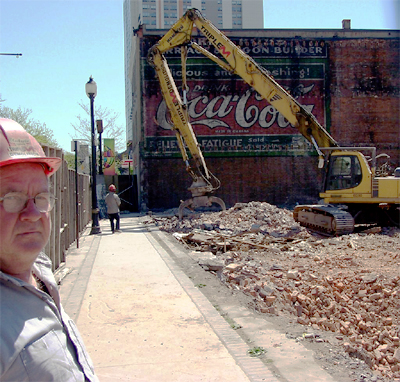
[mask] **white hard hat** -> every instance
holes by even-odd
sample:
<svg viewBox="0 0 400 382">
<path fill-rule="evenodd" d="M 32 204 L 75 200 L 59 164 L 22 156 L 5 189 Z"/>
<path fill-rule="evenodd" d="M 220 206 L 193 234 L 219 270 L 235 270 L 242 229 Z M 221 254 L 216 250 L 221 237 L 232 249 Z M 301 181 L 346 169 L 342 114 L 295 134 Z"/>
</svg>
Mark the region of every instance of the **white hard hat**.
<svg viewBox="0 0 400 382">
<path fill-rule="evenodd" d="M 10 119 L 0 118 L 0 167 L 18 163 L 37 163 L 42 164 L 46 175 L 49 176 L 56 172 L 61 165 L 62 159 L 57 157 L 46 157 L 44 152 L 41 146 L 34 137 L 29 134 L 20 124 Z"/>
</svg>

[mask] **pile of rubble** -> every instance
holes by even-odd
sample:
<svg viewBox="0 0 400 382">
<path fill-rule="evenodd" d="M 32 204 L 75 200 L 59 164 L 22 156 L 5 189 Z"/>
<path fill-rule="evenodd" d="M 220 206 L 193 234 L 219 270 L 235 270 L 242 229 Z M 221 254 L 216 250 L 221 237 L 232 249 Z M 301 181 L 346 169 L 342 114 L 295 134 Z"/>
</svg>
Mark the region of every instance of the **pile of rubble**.
<svg viewBox="0 0 400 382">
<path fill-rule="evenodd" d="M 261 313 L 296 317 L 297 322 L 314 328 L 334 332 L 348 353 L 361 359 L 383 376 L 390 379 L 400 378 L 400 229 L 376 229 L 339 237 L 323 237 L 309 232 L 294 221 L 291 212 L 266 203 L 252 202 L 247 204 L 238 204 L 226 211 L 206 214 L 193 214 L 190 218 L 179 221 L 177 217 L 168 218 L 153 216 L 151 220 L 161 229 L 170 233 L 192 250 L 192 254 L 203 268 L 215 273 L 228 288 L 241 291 L 252 298 L 254 308 Z"/>
</svg>

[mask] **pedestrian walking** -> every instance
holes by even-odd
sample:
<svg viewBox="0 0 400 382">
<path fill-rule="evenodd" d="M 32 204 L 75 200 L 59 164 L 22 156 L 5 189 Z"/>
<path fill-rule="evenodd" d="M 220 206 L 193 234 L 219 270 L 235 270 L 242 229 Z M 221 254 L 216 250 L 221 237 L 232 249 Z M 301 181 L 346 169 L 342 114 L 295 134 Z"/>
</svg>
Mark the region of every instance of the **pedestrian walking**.
<svg viewBox="0 0 400 382">
<path fill-rule="evenodd" d="M 43 251 L 51 232 L 50 212 L 54 206 L 55 198 L 50 191 L 48 178 L 58 170 L 62 162 L 60 158 L 46 157 L 40 144 L 16 122 L 9 119 L 0 118 L 0 308 L 0 381 L 87 381 L 98 382 L 92 363 L 77 329 L 74 323 L 65 312 L 61 304 L 58 287 L 52 272 L 52 263 Z"/>
<path fill-rule="evenodd" d="M 105 200 L 107 207 L 107 212 L 109 217 L 111 228 L 112 233 L 117 232 L 121 232 L 120 229 L 120 217 L 119 212 L 120 212 L 119 208 L 121 203 L 120 199 L 116 193 L 116 187 L 113 183 L 109 187 L 109 193 L 106 195 Z M 114 219 L 116 222 L 115 227 L 114 224 Z"/>
</svg>

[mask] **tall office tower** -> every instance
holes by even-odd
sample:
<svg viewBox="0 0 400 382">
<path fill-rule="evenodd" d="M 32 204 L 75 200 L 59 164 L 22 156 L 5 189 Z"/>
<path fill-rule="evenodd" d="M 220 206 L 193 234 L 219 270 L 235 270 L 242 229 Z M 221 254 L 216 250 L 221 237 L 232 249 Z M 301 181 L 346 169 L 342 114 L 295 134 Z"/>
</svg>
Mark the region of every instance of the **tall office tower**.
<svg viewBox="0 0 400 382">
<path fill-rule="evenodd" d="M 187 9 L 196 8 L 200 10 L 204 16 L 220 29 L 262 29 L 264 24 L 263 19 L 263 0 L 125 0 L 124 5 L 125 9 L 130 9 L 132 16 L 132 26 L 137 28 L 140 24 L 146 24 L 146 29 L 168 29 L 185 13 Z"/>
</svg>

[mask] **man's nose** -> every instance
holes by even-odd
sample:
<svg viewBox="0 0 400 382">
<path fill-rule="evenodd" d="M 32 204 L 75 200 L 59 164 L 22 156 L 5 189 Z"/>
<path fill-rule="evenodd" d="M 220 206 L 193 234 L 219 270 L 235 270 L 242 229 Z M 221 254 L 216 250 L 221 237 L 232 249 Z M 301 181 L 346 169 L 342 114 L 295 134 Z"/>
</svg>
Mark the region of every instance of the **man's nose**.
<svg viewBox="0 0 400 382">
<path fill-rule="evenodd" d="M 40 219 L 41 215 L 41 213 L 36 206 L 36 205 L 33 198 L 32 198 L 27 201 L 25 208 L 20 212 L 20 216 L 21 220 L 31 220 L 35 221 Z"/>
</svg>

